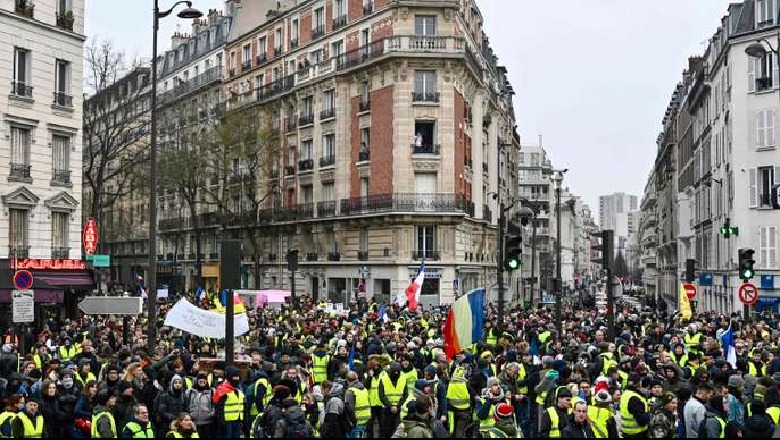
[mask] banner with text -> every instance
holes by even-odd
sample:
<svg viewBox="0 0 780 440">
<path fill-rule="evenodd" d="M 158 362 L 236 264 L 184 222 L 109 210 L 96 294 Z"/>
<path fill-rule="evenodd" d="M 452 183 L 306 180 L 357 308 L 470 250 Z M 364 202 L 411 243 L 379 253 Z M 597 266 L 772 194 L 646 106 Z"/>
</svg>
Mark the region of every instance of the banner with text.
<svg viewBox="0 0 780 440">
<path fill-rule="evenodd" d="M 165 325 L 177 328 L 201 337 L 224 339 L 225 335 L 225 323 L 226 315 L 219 313 L 201 309 L 193 305 L 184 299 L 180 299 L 168 313 L 165 320 Z M 243 313 L 241 314 L 236 314 L 234 319 L 234 334 L 236 338 L 250 331 L 247 315 Z"/>
</svg>

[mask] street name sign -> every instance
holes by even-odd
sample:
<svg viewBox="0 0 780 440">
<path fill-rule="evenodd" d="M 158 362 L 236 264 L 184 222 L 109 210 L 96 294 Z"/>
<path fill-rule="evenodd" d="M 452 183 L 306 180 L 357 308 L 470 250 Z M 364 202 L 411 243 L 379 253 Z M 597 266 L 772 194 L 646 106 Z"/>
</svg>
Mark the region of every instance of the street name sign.
<svg viewBox="0 0 780 440">
<path fill-rule="evenodd" d="M 83 299 L 78 305 L 83 312 L 88 315 L 103 314 L 126 315 L 139 315 L 142 313 L 143 301 L 141 297 L 117 297 L 95 296 L 90 296 Z"/>
</svg>

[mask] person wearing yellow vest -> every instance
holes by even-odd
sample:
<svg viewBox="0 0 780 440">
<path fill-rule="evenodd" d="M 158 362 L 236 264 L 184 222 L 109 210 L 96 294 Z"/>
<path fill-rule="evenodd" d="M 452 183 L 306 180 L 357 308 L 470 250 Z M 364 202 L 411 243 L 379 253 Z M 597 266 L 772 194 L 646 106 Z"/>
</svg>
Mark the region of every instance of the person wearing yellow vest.
<svg viewBox="0 0 780 440">
<path fill-rule="evenodd" d="M 146 405 L 138 403 L 133 406 L 133 418 L 127 422 L 122 432 L 121 438 L 155 438 L 155 436 L 152 424 L 149 420 L 149 411 Z"/>
<path fill-rule="evenodd" d="M 584 401 L 579 401 L 573 404 L 572 415 L 572 419 L 566 427 L 561 432 L 561 436 L 564 438 L 596 438 L 592 428 L 592 423 L 588 418 L 588 411 L 589 405 Z"/>
<path fill-rule="evenodd" d="M 767 369 L 766 364 L 763 360 L 761 351 L 757 350 L 752 353 L 752 359 L 746 363 L 748 363 L 748 374 L 755 377 L 759 378 L 765 376 Z"/>
<path fill-rule="evenodd" d="M 327 379 L 327 375 L 328 365 L 331 359 L 323 343 L 318 344 L 311 357 L 311 369 L 315 386 L 318 385 Z"/>
<path fill-rule="evenodd" d="M 613 399 L 605 383 L 602 389 L 597 383 L 597 391 L 593 397 L 594 405 L 589 405 L 587 411 L 591 429 L 592 429 L 595 438 L 618 438 L 618 432 L 612 405 Z"/>
<path fill-rule="evenodd" d="M 418 373 L 411 361 L 410 356 L 405 354 L 397 356 L 401 365 L 402 371 L 401 376 L 405 379 L 407 387 L 408 394 L 413 394 L 414 387 L 416 382 L 418 378 Z"/>
<path fill-rule="evenodd" d="M 694 323 L 690 323 L 688 331 L 683 338 L 687 349 L 688 353 L 700 353 L 701 345 L 703 341 L 702 335 L 698 331 L 698 326 Z"/>
<path fill-rule="evenodd" d="M 700 432 L 698 433 L 706 438 L 737 438 L 738 431 L 732 422 L 728 422 L 727 409 L 728 405 L 726 399 L 720 395 L 715 395 L 710 398 L 703 424 L 704 433 Z"/>
<path fill-rule="evenodd" d="M 14 394 L 8 397 L 8 402 L 4 410 L 0 415 L 0 438 L 11 438 L 13 434 L 13 421 L 19 412 L 23 410 L 25 406 L 25 397 L 18 394 Z"/>
<path fill-rule="evenodd" d="M 239 438 L 243 431 L 245 396 L 243 392 L 240 388 L 241 383 L 240 371 L 233 366 L 226 368 L 226 381 L 219 385 L 215 393 L 213 400 L 215 401 L 217 417 L 217 422 L 220 426 L 219 436 L 225 438 Z"/>
<path fill-rule="evenodd" d="M 522 438 L 522 434 L 518 436 L 518 429 L 514 419 L 515 410 L 512 406 L 506 403 L 501 403 L 497 405 L 494 417 L 495 421 L 495 425 L 480 431 L 481 437 L 484 438 Z"/>
<path fill-rule="evenodd" d="M 379 386 L 382 376 L 387 374 L 382 368 L 381 364 L 374 359 L 369 359 L 366 375 L 365 385 L 368 391 L 369 397 L 369 401 L 371 408 L 371 421 L 369 424 L 369 429 L 373 437 L 379 436 L 377 431 L 383 411 L 383 405 L 379 396 Z"/>
<path fill-rule="evenodd" d="M 454 370 L 453 375 L 447 387 L 446 393 L 448 429 L 451 437 L 456 438 L 461 438 L 465 437 L 465 430 L 472 418 L 471 399 L 468 388 L 468 381 L 465 376 L 466 371 L 465 367 L 459 366 Z"/>
<path fill-rule="evenodd" d="M 371 418 L 371 408 L 368 391 L 358 379 L 357 373 L 353 371 L 349 371 L 346 376 L 347 382 L 347 389 L 345 393 L 345 400 L 346 414 L 349 420 L 351 428 L 347 436 L 349 438 L 362 438 L 364 437 Z"/>
<path fill-rule="evenodd" d="M 627 388 L 623 393 L 621 397 L 619 406 L 621 419 L 621 438 L 642 438 L 647 436 L 647 432 L 649 419 L 649 406 L 647 401 L 643 395 L 639 392 L 641 379 L 638 375 L 632 374 L 629 379 Z"/>
<path fill-rule="evenodd" d="M 12 427 L 13 437 L 18 438 L 43 438 L 48 436 L 43 417 L 39 412 L 39 405 L 37 401 L 33 400 L 28 400 L 25 404 L 24 410 L 18 413 L 12 422 Z"/>
<path fill-rule="evenodd" d="M 78 364 L 78 369 L 75 375 L 74 379 L 83 387 L 89 382 L 93 381 L 97 382 L 96 378 L 91 371 L 91 363 L 86 359 L 81 359 Z"/>
<path fill-rule="evenodd" d="M 475 419 L 479 421 L 479 428 L 481 432 L 495 425 L 495 419 L 494 417 L 497 405 L 505 401 L 506 397 L 505 393 L 498 378 L 496 377 L 489 377 L 487 380 L 487 387 L 481 391 L 480 399 L 475 409 Z"/>
<path fill-rule="evenodd" d="M 96 397 L 97 404 L 93 410 L 91 421 L 91 438 L 117 438 L 117 430 L 114 413 L 116 402 L 116 396 L 112 395 L 108 390 L 101 390 Z"/>
<path fill-rule="evenodd" d="M 673 347 L 673 351 L 669 354 L 673 362 L 682 368 L 687 365 L 688 356 L 684 353 L 685 347 L 683 344 L 679 343 Z"/>
<path fill-rule="evenodd" d="M 539 427 L 539 437 L 561 438 L 562 432 L 570 422 L 569 413 L 571 407 L 572 391 L 567 387 L 560 386 L 555 389 L 555 405 L 545 409 L 542 414 Z"/>
<path fill-rule="evenodd" d="M 166 434 L 166 438 L 199 438 L 199 435 L 192 417 L 187 413 L 180 413 L 171 424 L 170 431 Z"/>
<path fill-rule="evenodd" d="M 382 376 L 379 382 L 379 396 L 383 408 L 380 420 L 380 437 L 385 438 L 390 438 L 393 434 L 400 423 L 400 411 L 402 403 L 405 402 L 408 391 L 405 377 L 402 375 L 400 362 L 391 362 L 388 374 Z"/>
<path fill-rule="evenodd" d="M 609 349 L 609 344 L 603 341 L 599 346 L 600 352 L 598 356 L 596 362 L 596 368 L 600 375 L 606 376 L 609 368 L 613 366 L 617 366 L 617 363 L 614 358 L 614 354 L 608 351 Z"/>
<path fill-rule="evenodd" d="M 59 358 L 62 363 L 65 363 L 70 361 L 75 357 L 78 352 L 75 346 L 72 345 L 70 338 L 65 338 L 63 345 L 60 346 L 58 352 Z"/>
</svg>

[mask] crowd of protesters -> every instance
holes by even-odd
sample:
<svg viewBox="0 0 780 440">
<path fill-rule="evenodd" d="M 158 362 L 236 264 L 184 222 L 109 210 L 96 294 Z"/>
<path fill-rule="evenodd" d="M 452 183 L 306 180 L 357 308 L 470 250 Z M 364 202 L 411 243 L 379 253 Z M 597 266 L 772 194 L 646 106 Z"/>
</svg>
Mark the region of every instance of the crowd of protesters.
<svg viewBox="0 0 780 440">
<path fill-rule="evenodd" d="M 36 328 L 7 328 L 2 335 L 0 361 L 0 437 L 103 438 L 201 437 L 248 438 L 453 438 L 476 437 L 503 438 L 540 437 L 565 438 L 673 438 L 774 437 L 780 416 L 780 368 L 777 315 L 756 316 L 750 319 L 704 312 L 685 320 L 676 315 L 661 320 L 655 311 L 628 309 L 617 312 L 612 338 L 605 318 L 590 310 L 565 310 L 562 335 L 557 334 L 554 313 L 544 309 L 509 309 L 500 321 L 496 309 L 488 305 L 483 338 L 450 360 L 445 353 L 444 309 L 421 309 L 415 312 L 361 301 L 340 314 L 305 299 L 294 307 L 248 310 L 251 331 L 238 339 L 242 354 L 234 365 L 225 365 L 222 341 L 200 338 L 157 323 L 159 344 L 152 350 L 147 349 L 147 323 L 142 317 L 130 320 L 125 330 L 121 318 L 98 316 L 42 323 Z M 735 356 L 731 355 L 721 336 L 733 334 Z"/>
</svg>

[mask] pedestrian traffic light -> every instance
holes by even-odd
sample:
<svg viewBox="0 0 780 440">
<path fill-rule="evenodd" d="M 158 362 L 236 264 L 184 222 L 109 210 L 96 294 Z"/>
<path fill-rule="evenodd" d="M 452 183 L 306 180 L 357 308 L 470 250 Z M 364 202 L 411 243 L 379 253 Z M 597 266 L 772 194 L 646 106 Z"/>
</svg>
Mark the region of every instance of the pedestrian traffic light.
<svg viewBox="0 0 780 440">
<path fill-rule="evenodd" d="M 297 250 L 290 250 L 287 254 L 286 260 L 288 264 L 288 271 L 293 272 L 298 270 L 298 255 L 299 251 Z"/>
<path fill-rule="evenodd" d="M 522 265 L 522 229 L 511 223 L 507 227 L 507 233 L 505 237 L 505 255 L 504 262 L 506 271 L 511 272 L 519 269 Z"/>
<path fill-rule="evenodd" d="M 747 281 L 753 278 L 755 274 L 754 266 L 755 262 L 753 258 L 755 251 L 752 249 L 741 249 L 738 251 L 739 267 L 739 275 L 741 280 Z"/>
<path fill-rule="evenodd" d="M 687 259 L 686 262 L 686 274 L 685 278 L 687 282 L 693 282 L 695 279 L 695 266 L 696 260 L 694 259 Z"/>
</svg>

